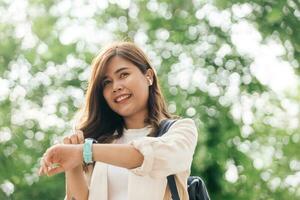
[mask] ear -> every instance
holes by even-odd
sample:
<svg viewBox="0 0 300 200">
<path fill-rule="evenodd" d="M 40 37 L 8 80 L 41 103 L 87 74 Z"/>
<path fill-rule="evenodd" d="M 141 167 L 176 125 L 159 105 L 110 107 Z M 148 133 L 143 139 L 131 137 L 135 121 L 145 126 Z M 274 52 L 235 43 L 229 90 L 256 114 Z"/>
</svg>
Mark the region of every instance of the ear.
<svg viewBox="0 0 300 200">
<path fill-rule="evenodd" d="M 147 80 L 150 86 L 151 84 L 152 86 L 153 80 L 154 73 L 152 69 L 147 69 L 146 73 L 145 74 Z"/>
</svg>

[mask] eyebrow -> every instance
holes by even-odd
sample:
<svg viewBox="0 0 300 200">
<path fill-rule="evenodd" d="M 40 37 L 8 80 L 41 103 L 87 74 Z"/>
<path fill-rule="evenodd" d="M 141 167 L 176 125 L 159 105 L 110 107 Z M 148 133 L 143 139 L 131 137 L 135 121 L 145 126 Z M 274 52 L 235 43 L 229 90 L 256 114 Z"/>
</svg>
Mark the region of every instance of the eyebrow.
<svg viewBox="0 0 300 200">
<path fill-rule="evenodd" d="M 127 67 L 123 67 L 118 69 L 113 73 L 116 74 L 124 70 L 129 69 Z M 103 79 L 104 80 L 108 77 L 106 76 L 104 76 Z"/>
</svg>

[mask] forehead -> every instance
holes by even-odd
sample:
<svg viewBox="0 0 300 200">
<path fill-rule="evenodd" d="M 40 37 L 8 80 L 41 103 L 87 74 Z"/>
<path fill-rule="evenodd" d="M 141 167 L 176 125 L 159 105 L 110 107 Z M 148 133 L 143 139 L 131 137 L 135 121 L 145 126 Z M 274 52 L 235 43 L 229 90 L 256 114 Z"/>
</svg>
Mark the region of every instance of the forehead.
<svg viewBox="0 0 300 200">
<path fill-rule="evenodd" d="M 116 73 L 120 71 L 119 70 L 123 69 L 123 70 L 127 69 L 128 70 L 139 70 L 138 67 L 131 62 L 126 59 L 125 59 L 121 57 L 117 56 L 112 58 L 111 59 L 104 68 L 103 73 L 103 77 L 106 78 L 108 76 L 112 76 Z"/>
</svg>

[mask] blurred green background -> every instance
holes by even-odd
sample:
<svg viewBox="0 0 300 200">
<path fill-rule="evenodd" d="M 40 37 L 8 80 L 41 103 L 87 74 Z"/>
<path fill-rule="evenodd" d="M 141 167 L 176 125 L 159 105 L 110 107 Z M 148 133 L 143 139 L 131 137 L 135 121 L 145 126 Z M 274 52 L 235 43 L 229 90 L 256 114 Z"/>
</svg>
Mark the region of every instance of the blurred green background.
<svg viewBox="0 0 300 200">
<path fill-rule="evenodd" d="M 38 177 L 37 170 L 40 156 L 52 144 L 71 132 L 74 124 L 74 115 L 83 102 L 92 59 L 105 44 L 117 40 L 130 40 L 135 42 L 145 50 L 157 70 L 170 112 L 195 119 L 199 132 L 199 139 L 192 168 L 192 174 L 201 176 L 205 180 L 212 199 L 265 199 L 300 199 L 300 193 L 299 125 L 300 119 L 299 105 L 300 93 L 299 81 L 300 43 L 300 4 L 298 0 L 222 0 L 208 1 L 152 0 L 148 1 L 86 0 L 0 0 L 0 199 L 62 199 L 64 195 L 64 174 L 51 177 Z"/>
</svg>

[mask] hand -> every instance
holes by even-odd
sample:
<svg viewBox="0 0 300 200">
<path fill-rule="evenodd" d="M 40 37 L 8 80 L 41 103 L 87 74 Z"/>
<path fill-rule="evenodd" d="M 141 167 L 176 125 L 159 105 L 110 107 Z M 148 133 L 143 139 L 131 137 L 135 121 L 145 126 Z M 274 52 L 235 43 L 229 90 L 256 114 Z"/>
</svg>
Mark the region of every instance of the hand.
<svg viewBox="0 0 300 200">
<path fill-rule="evenodd" d="M 58 144 L 49 148 L 45 153 L 41 161 L 41 166 L 39 170 L 39 175 L 43 175 L 47 174 L 49 176 L 65 171 L 70 170 L 83 163 L 82 155 L 82 151 L 83 145 L 63 144 Z"/>
<path fill-rule="evenodd" d="M 50 175 L 62 172 L 63 171 L 67 171 L 67 167 L 64 168 L 63 166 L 58 163 L 51 163 L 49 160 L 51 155 L 52 154 L 48 155 L 48 152 L 51 152 L 55 150 L 55 148 L 60 148 L 58 147 L 52 147 L 54 148 L 49 148 L 44 154 L 40 163 L 41 163 L 41 166 L 39 170 L 39 175 L 43 175 L 45 174 Z M 63 144 L 83 144 L 84 142 L 84 136 L 82 131 L 80 130 L 76 130 L 76 131 L 74 134 L 67 136 L 63 138 Z M 82 163 L 81 163 L 76 167 L 73 168 L 79 168 L 76 170 L 82 170 Z"/>
<path fill-rule="evenodd" d="M 76 128 L 75 133 L 74 133 L 68 136 L 65 136 L 63 139 L 63 144 L 83 144 L 84 142 L 84 135 L 82 131 L 77 129 Z M 74 168 L 68 171 L 65 172 L 67 173 L 69 172 L 76 173 L 80 172 L 84 170 L 84 167 L 82 163 L 80 164 Z"/>
<path fill-rule="evenodd" d="M 63 138 L 63 143 L 66 144 L 83 144 L 84 142 L 84 136 L 82 131 L 80 130 L 76 130 L 75 133 L 70 135 Z"/>
</svg>

